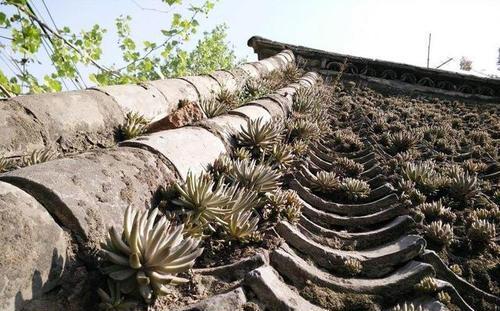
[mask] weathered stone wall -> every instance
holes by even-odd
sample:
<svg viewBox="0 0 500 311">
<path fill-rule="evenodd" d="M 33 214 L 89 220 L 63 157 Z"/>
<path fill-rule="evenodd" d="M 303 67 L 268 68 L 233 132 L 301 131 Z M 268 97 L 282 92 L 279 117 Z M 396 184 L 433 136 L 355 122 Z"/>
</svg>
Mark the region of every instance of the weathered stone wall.
<svg viewBox="0 0 500 311">
<path fill-rule="evenodd" d="M 122 143 L 116 147 L 94 150 L 19 169 L 0 175 L 0 246 L 0 310 L 18 310 L 29 300 L 42 296 L 57 285 L 59 281 L 76 263 L 94 266 L 98 244 L 103 241 L 107 228 L 112 225 L 120 227 L 123 212 L 128 205 L 144 208 L 156 205 L 160 190 L 179 178 L 184 179 L 189 171 L 200 173 L 221 154 L 228 152 L 231 147 L 230 134 L 235 134 L 252 119 L 260 118 L 269 119 L 273 116 L 285 116 L 291 109 L 293 95 L 298 88 L 312 86 L 320 77 L 314 73 L 307 73 L 300 81 L 258 100 L 249 103 L 224 115 L 204 120 L 190 126 L 148 134 Z M 162 103 L 175 104 L 179 99 L 189 97 L 194 100 L 213 95 L 224 81 L 234 88 L 240 88 L 248 77 L 258 78 L 295 60 L 292 53 L 286 51 L 273 58 L 241 66 L 234 72 L 217 72 L 211 77 L 202 76 L 152 82 L 144 86 L 114 86 L 105 89 L 110 95 L 94 90 L 26 97 L 5 102 L 6 111 L 12 115 L 16 113 L 33 123 L 33 131 L 39 133 L 41 138 L 28 141 L 29 135 L 22 136 L 27 139 L 18 143 L 17 153 L 28 144 L 44 147 L 49 140 L 66 133 L 88 135 L 98 128 L 110 128 L 119 123 L 128 109 L 158 118 L 171 112 Z M 77 111 L 64 112 L 65 101 Z M 12 143 L 3 139 L 0 145 L 4 149 Z M 157 91 L 166 94 L 155 102 Z M 121 119 L 112 119 L 115 114 L 121 115 Z M 16 130 L 15 124 L 6 129 Z"/>
<path fill-rule="evenodd" d="M 132 111 L 137 112 L 154 121 L 161 119 L 177 109 L 180 99 L 195 102 L 215 97 L 222 87 L 232 91 L 240 89 L 249 78 L 259 79 L 272 71 L 281 69 L 295 61 L 294 55 L 289 51 L 283 51 L 267 59 L 242 65 L 228 71 L 217 71 L 209 75 L 201 76 L 194 76 L 146 82 L 138 85 L 124 85 L 101 87 L 79 91 L 20 96 L 0 102 L 0 156 L 9 157 L 20 157 L 36 149 L 52 147 L 63 153 L 76 152 L 98 147 L 108 147 L 116 143 L 116 131 L 119 125 L 123 123 L 126 113 Z"/>
</svg>

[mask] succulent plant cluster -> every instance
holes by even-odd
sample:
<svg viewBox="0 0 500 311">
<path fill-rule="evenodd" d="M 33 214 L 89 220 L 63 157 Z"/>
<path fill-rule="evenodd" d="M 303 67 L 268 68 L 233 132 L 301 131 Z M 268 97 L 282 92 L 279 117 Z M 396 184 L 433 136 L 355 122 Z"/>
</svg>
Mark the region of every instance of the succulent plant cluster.
<svg viewBox="0 0 500 311">
<path fill-rule="evenodd" d="M 315 176 L 309 179 L 309 186 L 312 190 L 321 194 L 327 195 L 337 201 L 357 202 L 368 197 L 371 191 L 370 185 L 365 180 L 349 177 L 341 178 L 334 172 L 318 171 Z"/>
<path fill-rule="evenodd" d="M 435 249 L 452 270 L 484 290 L 493 293 L 499 293 L 499 286 L 492 281 L 497 276 L 494 267 L 499 265 L 498 231 L 500 204 L 500 106 L 487 103 L 479 105 L 472 103 L 437 99 L 428 97 L 390 96 L 365 88 L 345 88 L 336 93 L 330 111 L 334 113 L 334 132 L 321 139 L 321 144 L 336 151 L 331 157 L 344 157 L 343 153 L 361 150 L 363 145 L 370 145 L 379 158 L 384 175 L 388 176 L 400 197 L 418 224 L 417 229 L 427 240 L 429 248 Z M 347 176 L 363 180 L 362 175 Z M 343 173 L 338 168 L 337 179 Z"/>
<path fill-rule="evenodd" d="M 438 289 L 438 284 L 435 278 L 431 277 L 432 276 L 428 276 L 426 277 L 425 277 L 414 287 L 418 290 L 427 293 L 435 293 Z"/>
<path fill-rule="evenodd" d="M 428 309 L 423 307 L 419 305 L 416 306 L 412 303 L 408 303 L 404 302 L 406 303 L 396 305 L 396 306 L 391 309 L 393 311 L 428 311 Z"/>
<path fill-rule="evenodd" d="M 344 270 L 351 276 L 355 276 L 359 274 L 362 270 L 363 269 L 362 264 L 360 261 L 354 258 L 348 258 L 344 260 Z"/>
</svg>

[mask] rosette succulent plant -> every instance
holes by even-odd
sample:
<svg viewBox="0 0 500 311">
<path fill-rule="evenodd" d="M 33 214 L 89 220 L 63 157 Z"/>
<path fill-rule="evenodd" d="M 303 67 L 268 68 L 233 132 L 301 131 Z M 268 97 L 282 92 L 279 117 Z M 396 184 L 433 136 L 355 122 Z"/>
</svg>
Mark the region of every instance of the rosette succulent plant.
<svg viewBox="0 0 500 311">
<path fill-rule="evenodd" d="M 342 190 L 350 201 L 356 201 L 365 198 L 369 195 L 371 190 L 369 184 L 366 182 L 358 179 L 352 178 L 346 178 L 342 180 L 340 186 L 340 190 Z"/>
<path fill-rule="evenodd" d="M 150 121 L 143 116 L 136 112 L 128 112 L 125 118 L 125 122 L 120 128 L 122 134 L 125 139 L 131 139 L 141 135 L 146 132 L 148 126 Z"/>
<path fill-rule="evenodd" d="M 443 204 L 441 200 L 436 201 L 428 203 L 423 203 L 418 206 L 417 205 L 417 209 L 424 214 L 427 221 L 432 221 L 437 220 L 440 218 L 452 222 L 456 217 L 450 208 L 446 208 Z"/>
<path fill-rule="evenodd" d="M 438 285 L 435 278 L 428 276 L 426 277 L 425 277 L 415 286 L 417 290 L 428 293 L 433 293 L 437 291 L 438 287 Z"/>
<path fill-rule="evenodd" d="M 464 171 L 456 165 L 450 170 L 449 175 L 450 178 L 449 183 L 449 189 L 452 196 L 456 199 L 463 201 L 465 201 L 474 197 L 479 193 L 477 177 L 474 175 L 469 174 L 469 172 Z"/>
<path fill-rule="evenodd" d="M 229 173 L 229 177 L 233 182 L 238 184 L 243 187 L 253 190 L 260 193 L 270 192 L 276 189 L 279 185 L 280 174 L 268 166 L 261 164 L 257 164 L 255 160 L 250 161 L 246 160 L 242 161 L 236 160 L 233 165 L 232 169 Z"/>
<path fill-rule="evenodd" d="M 292 166 L 294 161 L 294 156 L 292 147 L 286 144 L 281 143 L 273 146 L 270 152 L 268 161 L 272 166 L 282 170 L 286 169 Z"/>
<path fill-rule="evenodd" d="M 29 155 L 25 156 L 21 158 L 21 166 L 29 166 L 49 161 L 54 159 L 58 157 L 58 153 L 57 152 L 50 149 L 37 149 L 39 150 L 35 150 Z"/>
<path fill-rule="evenodd" d="M 330 193 L 334 192 L 338 190 L 340 186 L 340 181 L 336 174 L 332 172 L 318 171 L 314 177 L 309 180 L 310 188 L 315 191 L 322 193 Z"/>
<path fill-rule="evenodd" d="M 302 88 L 298 89 L 294 96 L 293 102 L 292 105 L 292 110 L 297 113 L 302 114 L 310 113 L 313 108 L 315 104 L 315 94 L 313 89 L 311 88 Z"/>
<path fill-rule="evenodd" d="M 208 118 L 212 118 L 226 113 L 227 111 L 227 106 L 226 106 L 220 102 L 214 99 L 208 99 L 200 102 L 200 107 L 203 112 Z"/>
<path fill-rule="evenodd" d="M 247 149 L 240 147 L 241 148 L 236 148 L 234 151 L 234 156 L 236 159 L 243 160 L 251 159 L 251 154 Z"/>
<path fill-rule="evenodd" d="M 190 171 L 187 176 L 185 184 L 180 185 L 175 183 L 175 188 L 179 194 L 179 198 L 172 200 L 174 204 L 186 210 L 192 215 L 190 221 L 202 226 L 206 226 L 213 231 L 213 223 L 225 224 L 224 218 L 232 211 L 227 207 L 232 198 L 227 193 L 227 187 L 222 184 L 222 179 L 216 184 L 209 175 L 194 176 Z"/>
<path fill-rule="evenodd" d="M 361 272 L 363 267 L 362 266 L 361 262 L 357 259 L 353 258 L 349 258 L 345 260 L 344 261 L 344 268 L 347 273 L 351 276 L 353 276 L 357 275 Z"/>
<path fill-rule="evenodd" d="M 241 126 L 241 131 L 236 138 L 239 145 L 248 149 L 254 154 L 258 156 L 263 153 L 272 150 L 272 147 L 280 141 L 282 137 L 281 134 L 282 129 L 272 122 L 266 122 L 261 118 L 249 121 L 246 127 Z"/>
<path fill-rule="evenodd" d="M 238 211 L 234 211 L 230 215 L 227 221 L 226 231 L 231 238 L 241 241 L 244 241 L 250 238 L 257 232 L 259 220 L 259 217 L 255 216 L 252 211 L 244 209 Z"/>
<path fill-rule="evenodd" d="M 292 122 L 288 124 L 288 128 L 291 139 L 298 140 L 302 140 L 307 142 L 309 141 L 313 141 L 319 138 L 320 134 L 320 130 L 316 122 L 303 118 L 301 119 L 296 119 L 292 121 Z"/>
<path fill-rule="evenodd" d="M 453 227 L 449 224 L 445 224 L 440 220 L 438 221 L 434 221 L 425 227 L 425 237 L 437 245 L 446 246 L 450 245 L 454 238 Z"/>
<path fill-rule="evenodd" d="M 421 140 L 422 136 L 420 132 L 415 130 L 413 131 L 401 131 L 389 134 L 387 140 L 388 146 L 388 150 L 393 154 L 397 154 L 397 153 L 406 151 L 412 148 Z"/>
<path fill-rule="evenodd" d="M 474 244 L 486 245 L 492 242 L 496 235 L 496 229 L 494 224 L 489 222 L 485 220 L 478 219 L 473 222 L 468 230 L 467 234 L 471 242 Z"/>
<path fill-rule="evenodd" d="M 216 99 L 220 104 L 228 109 L 232 109 L 237 107 L 239 104 L 239 94 L 232 92 L 225 88 L 222 88 L 220 92 L 217 94 Z"/>
<path fill-rule="evenodd" d="M 7 171 L 12 167 L 12 162 L 8 159 L 4 157 L 0 156 L 0 173 L 6 172 Z"/>
<path fill-rule="evenodd" d="M 333 169 L 338 172 L 351 177 L 355 177 L 360 175 L 363 171 L 365 167 L 361 164 L 351 159 L 344 157 L 339 157 L 334 160 L 333 165 Z"/>
<path fill-rule="evenodd" d="M 120 283 L 121 292 L 128 293 L 137 290 L 146 302 L 151 302 L 154 295 L 168 294 L 168 285 L 174 285 L 184 283 L 189 280 L 177 276 L 178 273 L 185 272 L 193 266 L 196 258 L 204 251 L 198 247 L 200 240 L 192 237 L 183 237 L 183 225 L 174 226 L 164 217 L 160 217 L 157 221 L 158 210 L 142 211 L 129 207 L 125 210 L 123 228 L 121 233 L 114 227 L 109 228 L 109 233 L 103 246 L 103 252 L 110 265 L 103 268 L 103 272 L 115 281 Z"/>
<path fill-rule="evenodd" d="M 404 302 L 406 303 L 396 305 L 396 306 L 392 308 L 392 311 L 428 311 L 428 309 L 421 306 L 420 305 L 416 306 L 412 303 L 408 303 Z"/>
</svg>

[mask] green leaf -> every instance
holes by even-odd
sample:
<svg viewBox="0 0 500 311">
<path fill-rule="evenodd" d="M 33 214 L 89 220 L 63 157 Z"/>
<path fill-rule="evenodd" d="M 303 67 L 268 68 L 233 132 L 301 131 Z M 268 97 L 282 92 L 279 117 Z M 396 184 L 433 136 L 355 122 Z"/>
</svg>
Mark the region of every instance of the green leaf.
<svg viewBox="0 0 500 311">
<path fill-rule="evenodd" d="M 60 82 L 57 80 L 47 75 L 45 75 L 44 78 L 45 83 L 48 88 L 52 91 L 56 92 L 60 92 L 62 90 L 62 86 Z"/>
<path fill-rule="evenodd" d="M 177 4 L 181 4 L 182 2 L 182 0 L 164 0 L 162 1 L 166 3 L 170 6 Z"/>
</svg>

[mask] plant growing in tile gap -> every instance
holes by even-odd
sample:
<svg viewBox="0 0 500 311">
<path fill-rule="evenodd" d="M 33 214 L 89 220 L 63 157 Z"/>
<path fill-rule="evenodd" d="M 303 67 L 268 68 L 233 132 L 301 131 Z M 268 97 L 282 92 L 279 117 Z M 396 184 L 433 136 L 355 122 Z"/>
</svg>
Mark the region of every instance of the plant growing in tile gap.
<svg viewBox="0 0 500 311">
<path fill-rule="evenodd" d="M 150 122 L 150 121 L 140 114 L 136 112 L 128 112 L 126 115 L 124 124 L 120 126 L 120 130 L 124 139 L 132 139 L 141 135 L 145 133 Z"/>
<path fill-rule="evenodd" d="M 254 160 L 236 160 L 234 163 L 232 168 L 228 175 L 229 179 L 234 183 L 236 183 L 243 187 L 253 190 L 260 193 L 273 192 L 280 184 L 279 179 L 281 178 L 280 174 L 268 166 L 263 164 L 259 164 Z"/>
<path fill-rule="evenodd" d="M 205 174 L 197 176 L 189 171 L 185 183 L 181 184 L 176 183 L 175 188 L 179 194 L 179 197 L 173 200 L 173 204 L 186 210 L 191 215 L 190 222 L 197 224 L 204 228 L 205 227 L 215 232 L 214 224 L 226 225 L 224 218 L 232 211 L 228 208 L 231 198 L 227 192 L 227 186 L 224 185 L 222 179 L 216 184 L 209 175 Z"/>
<path fill-rule="evenodd" d="M 147 211 L 137 210 L 130 206 L 125 210 L 122 233 L 119 233 L 114 226 L 110 228 L 106 241 L 103 245 L 103 252 L 110 265 L 104 267 L 103 272 L 120 284 L 120 288 L 123 293 L 130 293 L 136 290 L 143 297 L 146 302 L 151 302 L 154 296 L 168 294 L 170 285 L 175 285 L 188 282 L 188 279 L 176 276 L 178 273 L 185 272 L 193 266 L 196 258 L 204 251 L 198 247 L 200 240 L 195 238 L 183 236 L 184 225 L 174 225 L 164 217 L 158 217 L 158 209 Z"/>
<path fill-rule="evenodd" d="M 451 303 L 451 299 L 450 295 L 446 292 L 444 291 L 440 291 L 437 296 L 439 301 L 446 305 L 450 304 Z"/>
<path fill-rule="evenodd" d="M 47 149 L 39 149 L 35 150 L 30 154 L 22 157 L 20 162 L 21 166 L 29 166 L 49 161 L 54 159 L 58 157 L 59 156 L 58 152 L 49 148 Z"/>
<path fill-rule="evenodd" d="M 414 287 L 418 290 L 427 293 L 435 293 L 437 290 L 438 289 L 438 285 L 436 281 L 437 280 L 432 277 L 429 276 L 425 277 Z"/>
<path fill-rule="evenodd" d="M 267 161 L 271 166 L 276 168 L 279 170 L 285 170 L 289 168 L 293 165 L 295 159 L 294 158 L 293 149 L 290 145 L 282 143 L 278 143 L 273 146 L 269 153 Z"/>
<path fill-rule="evenodd" d="M 340 184 L 340 190 L 346 194 L 348 200 L 353 201 L 357 201 L 364 198 L 368 197 L 370 193 L 370 187 L 368 183 L 362 180 L 357 179 L 347 177 L 349 178 L 344 178 Z"/>
<path fill-rule="evenodd" d="M 278 124 L 270 121 L 265 121 L 261 118 L 249 121 L 245 127 L 241 125 L 241 132 L 236 137 L 239 146 L 248 149 L 254 157 L 258 157 L 267 152 L 271 151 L 274 145 L 278 143 L 282 139 L 281 128 Z"/>
<path fill-rule="evenodd" d="M 363 171 L 364 170 L 364 166 L 362 164 L 358 163 L 351 159 L 344 157 L 340 157 L 335 159 L 332 165 L 332 168 L 337 172 L 341 174 L 346 175 L 350 177 L 356 177 L 360 175 Z"/>
<path fill-rule="evenodd" d="M 0 173 L 2 173 L 8 171 L 13 165 L 12 161 L 4 157 L 0 156 Z"/>
<path fill-rule="evenodd" d="M 472 223 L 468 230 L 467 235 L 473 245 L 487 245 L 493 242 L 493 241 L 496 236 L 496 231 L 495 224 L 491 223 L 486 220 L 476 219 Z"/>
<path fill-rule="evenodd" d="M 340 186 L 340 181 L 336 174 L 333 172 L 322 171 L 318 171 L 315 176 L 311 179 L 309 181 L 311 189 L 323 193 L 332 193 L 338 190 Z"/>
<path fill-rule="evenodd" d="M 351 276 L 355 276 L 359 274 L 362 270 L 362 263 L 358 260 L 355 258 L 348 258 L 344 260 L 344 268 L 347 273 Z"/>
<path fill-rule="evenodd" d="M 432 221 L 429 225 L 425 226 L 425 237 L 437 245 L 444 246 L 449 246 L 454 239 L 454 235 L 452 227 L 450 224 L 446 224 L 439 220 L 437 221 Z"/>
<path fill-rule="evenodd" d="M 406 303 L 396 305 L 396 306 L 392 308 L 392 311 L 427 311 L 429 310 L 425 308 L 420 305 L 416 306 L 412 303 L 410 303 L 404 302 Z"/>
<path fill-rule="evenodd" d="M 207 117 L 207 118 L 211 118 L 224 114 L 228 111 L 228 107 L 222 104 L 214 99 L 208 99 L 206 100 L 202 100 L 200 104 L 200 106 L 202 110 Z"/>
</svg>

